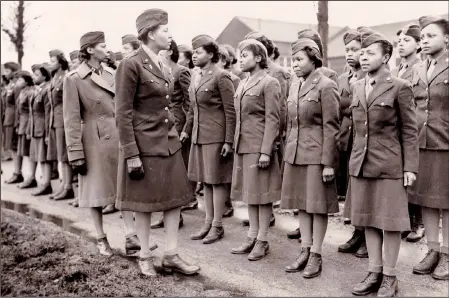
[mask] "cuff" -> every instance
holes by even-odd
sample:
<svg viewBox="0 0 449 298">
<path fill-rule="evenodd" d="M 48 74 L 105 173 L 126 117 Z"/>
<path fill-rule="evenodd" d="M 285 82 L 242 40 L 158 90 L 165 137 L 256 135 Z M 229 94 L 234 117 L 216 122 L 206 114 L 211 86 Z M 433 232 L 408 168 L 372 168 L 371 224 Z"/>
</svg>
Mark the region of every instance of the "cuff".
<svg viewBox="0 0 449 298">
<path fill-rule="evenodd" d="M 122 149 L 124 153 L 124 158 L 126 159 L 131 157 L 138 156 L 140 153 L 137 146 L 136 142 L 132 142 L 132 143 L 127 144 L 120 147 L 121 151 Z"/>
</svg>

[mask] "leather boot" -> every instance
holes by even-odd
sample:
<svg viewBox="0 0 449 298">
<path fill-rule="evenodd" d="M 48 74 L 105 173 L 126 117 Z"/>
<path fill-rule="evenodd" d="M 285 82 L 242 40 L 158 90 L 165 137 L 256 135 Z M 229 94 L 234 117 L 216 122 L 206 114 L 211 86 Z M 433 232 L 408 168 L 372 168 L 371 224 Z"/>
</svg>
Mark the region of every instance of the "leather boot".
<svg viewBox="0 0 449 298">
<path fill-rule="evenodd" d="M 102 214 L 104 215 L 111 214 L 119 211 L 116 209 L 114 204 L 111 204 L 106 206 L 102 209 Z"/>
<path fill-rule="evenodd" d="M 290 239 L 297 239 L 301 238 L 300 228 L 298 228 L 295 230 L 287 233 L 287 237 Z"/>
<path fill-rule="evenodd" d="M 439 261 L 437 266 L 433 272 L 432 275 L 433 278 L 439 280 L 449 280 L 449 274 L 448 265 L 449 259 L 448 254 L 444 253 L 440 253 Z"/>
<path fill-rule="evenodd" d="M 265 257 L 268 254 L 269 250 L 269 243 L 266 241 L 256 240 L 255 246 L 254 247 L 251 252 L 248 256 L 248 260 L 252 261 L 256 261 L 261 259 Z"/>
<path fill-rule="evenodd" d="M 127 238 L 126 237 L 125 248 L 125 252 L 127 256 L 132 256 L 139 252 L 141 249 L 140 243 L 138 237 L 135 235 L 132 236 Z"/>
<path fill-rule="evenodd" d="M 249 226 L 249 220 L 248 219 L 244 219 L 242 222 L 242 225 L 245 226 Z"/>
<path fill-rule="evenodd" d="M 243 254 L 250 253 L 254 247 L 256 243 L 256 238 L 253 238 L 247 237 L 246 241 L 243 244 L 236 248 L 232 248 L 231 251 L 232 254 Z"/>
<path fill-rule="evenodd" d="M 356 257 L 361 258 L 368 258 L 368 252 L 366 244 L 366 241 L 365 238 L 363 242 L 355 254 Z"/>
<path fill-rule="evenodd" d="M 303 277 L 306 278 L 313 278 L 319 276 L 322 270 L 322 258 L 321 254 L 310 252 L 310 254 L 309 259 L 305 268 L 303 272 Z"/>
<path fill-rule="evenodd" d="M 16 184 L 20 183 L 24 181 L 24 177 L 20 174 L 13 173 L 12 177 L 4 182 L 7 184 Z"/>
<path fill-rule="evenodd" d="M 199 272 L 200 271 L 200 267 L 195 265 L 191 265 L 186 262 L 180 258 L 178 254 L 171 256 L 165 256 L 163 257 L 162 266 L 167 272 L 177 272 L 186 275 L 193 275 Z"/>
<path fill-rule="evenodd" d="M 187 210 L 191 210 L 198 209 L 198 201 L 196 200 L 192 202 L 182 207 L 181 206 L 181 211 Z"/>
<path fill-rule="evenodd" d="M 97 240 L 97 245 L 96 245 L 99 250 L 100 254 L 107 256 L 112 256 L 113 254 L 113 252 L 110 246 L 106 237 L 102 238 Z"/>
<path fill-rule="evenodd" d="M 56 193 L 54 193 L 50 196 L 49 197 L 50 200 L 52 200 L 57 196 L 63 192 L 64 189 L 61 185 L 60 188 Z"/>
<path fill-rule="evenodd" d="M 227 201 L 226 205 L 226 209 L 223 214 L 223 217 L 226 218 L 232 217 L 234 213 L 234 209 L 231 202 L 229 200 L 229 202 Z"/>
<path fill-rule="evenodd" d="M 75 194 L 74 193 L 73 188 L 69 188 L 71 189 L 65 189 L 58 195 L 53 198 L 55 201 L 62 200 L 71 199 L 75 198 Z"/>
<path fill-rule="evenodd" d="M 34 178 L 32 179 L 28 179 L 23 182 L 20 184 L 18 186 L 19 189 L 25 189 L 34 188 L 38 186 L 37 182 Z"/>
<path fill-rule="evenodd" d="M 36 190 L 33 193 L 32 191 L 32 196 L 38 196 L 51 194 L 53 192 L 51 184 L 47 184 L 40 187 Z"/>
<path fill-rule="evenodd" d="M 60 179 L 59 178 L 59 173 L 57 169 L 57 166 L 55 171 L 54 169 L 51 174 L 51 178 L 49 179 L 54 180 Z"/>
<path fill-rule="evenodd" d="M 438 265 L 439 261 L 439 252 L 436 251 L 432 249 L 432 250 L 428 251 L 428 252 L 424 258 L 420 263 L 413 267 L 413 273 L 416 274 L 424 275 L 432 273 L 436 266 Z"/>
<path fill-rule="evenodd" d="M 78 198 L 75 198 L 75 200 L 72 205 L 73 207 L 78 208 L 79 206 L 79 202 Z"/>
<path fill-rule="evenodd" d="M 303 270 L 306 266 L 307 265 L 310 254 L 310 247 L 304 247 L 303 249 L 302 247 L 300 254 L 296 260 L 290 265 L 286 266 L 285 271 L 291 273 L 295 272 L 299 272 Z"/>
<path fill-rule="evenodd" d="M 382 283 L 378 291 L 377 297 L 395 297 L 398 291 L 398 280 L 396 276 L 389 276 L 384 274 L 383 277 Z"/>
<path fill-rule="evenodd" d="M 205 238 L 211 229 L 211 225 L 209 224 L 204 224 L 200 230 L 196 233 L 192 234 L 190 238 L 192 239 L 190 240 L 201 240 Z"/>
<path fill-rule="evenodd" d="M 351 219 L 349 218 L 344 218 L 344 224 L 348 225 L 351 224 Z"/>
<path fill-rule="evenodd" d="M 152 258 L 150 257 L 146 258 L 139 258 L 138 265 L 142 274 L 149 277 L 153 277 L 157 276 L 156 270 L 155 270 Z"/>
<path fill-rule="evenodd" d="M 382 282 L 382 273 L 368 272 L 368 274 L 362 282 L 357 284 L 353 287 L 352 294 L 358 296 L 365 296 L 371 293 L 374 293 L 378 291 Z"/>
<path fill-rule="evenodd" d="M 212 227 L 207 235 L 203 240 L 203 244 L 210 244 L 214 243 L 218 241 L 224 237 L 224 231 L 223 227 Z"/>
<path fill-rule="evenodd" d="M 347 242 L 343 244 L 338 247 L 338 251 L 344 253 L 353 253 L 357 252 L 357 251 L 365 240 L 365 236 L 363 231 L 356 229 L 353 233 L 353 235 Z"/>
<path fill-rule="evenodd" d="M 416 224 L 412 226 L 412 228 L 411 232 L 407 235 L 406 240 L 406 241 L 411 242 L 417 242 L 424 237 L 425 233 L 425 229 L 423 225 L 421 224 Z"/>
</svg>

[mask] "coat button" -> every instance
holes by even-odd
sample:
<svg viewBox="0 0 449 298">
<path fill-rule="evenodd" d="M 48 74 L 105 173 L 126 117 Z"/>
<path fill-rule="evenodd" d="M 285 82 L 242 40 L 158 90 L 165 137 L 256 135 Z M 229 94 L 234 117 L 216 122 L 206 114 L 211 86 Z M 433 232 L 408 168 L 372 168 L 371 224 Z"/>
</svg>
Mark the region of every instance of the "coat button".
<svg viewBox="0 0 449 298">
<path fill-rule="evenodd" d="M 100 120 L 104 120 L 104 119 L 103 115 L 101 118 L 100 116 Z"/>
<path fill-rule="evenodd" d="M 368 123 L 367 122 L 366 120 L 364 124 L 366 127 Z"/>
<path fill-rule="evenodd" d="M 350 129 L 353 127 L 349 126 L 348 130 L 352 130 Z"/>
<path fill-rule="evenodd" d="M 166 99 L 169 99 L 169 95 L 166 95 Z"/>
<path fill-rule="evenodd" d="M 166 83 L 165 86 L 168 87 L 168 83 Z"/>
<path fill-rule="evenodd" d="M 427 122 L 424 122 L 424 126 L 427 126 Z"/>
<path fill-rule="evenodd" d="M 165 119 L 165 123 L 168 123 L 169 120 L 167 119 Z"/>
<path fill-rule="evenodd" d="M 165 107 L 165 111 L 168 111 L 170 109 L 167 107 Z"/>
<path fill-rule="evenodd" d="M 365 152 L 367 150 L 367 146 L 365 146 L 364 148 Z"/>
<path fill-rule="evenodd" d="M 298 120 L 298 117 L 296 115 L 295 120 Z"/>
<path fill-rule="evenodd" d="M 368 134 L 365 134 L 365 138 L 368 138 Z"/>
<path fill-rule="evenodd" d="M 428 91 L 428 90 L 427 86 L 425 90 Z"/>
<path fill-rule="evenodd" d="M 308 98 L 307 101 L 311 101 L 311 98 Z"/>
<path fill-rule="evenodd" d="M 445 80 L 444 83 L 447 84 L 448 84 L 448 80 Z"/>
<path fill-rule="evenodd" d="M 105 137 L 106 139 L 110 139 L 110 135 L 106 135 Z"/>
<path fill-rule="evenodd" d="M 206 87 L 205 91 L 207 92 L 208 90 Z"/>
<path fill-rule="evenodd" d="M 430 102 L 429 101 L 429 99 L 426 99 L 426 103 Z"/>
<path fill-rule="evenodd" d="M 428 110 L 425 110 L 425 113 L 428 114 Z"/>
<path fill-rule="evenodd" d="M 84 124 L 84 122 L 85 121 L 81 120 L 81 124 Z"/>
<path fill-rule="evenodd" d="M 381 106 L 384 106 L 386 104 L 383 102 L 382 101 Z"/>
<path fill-rule="evenodd" d="M 154 80 L 150 80 L 150 82 L 154 82 Z"/>
</svg>

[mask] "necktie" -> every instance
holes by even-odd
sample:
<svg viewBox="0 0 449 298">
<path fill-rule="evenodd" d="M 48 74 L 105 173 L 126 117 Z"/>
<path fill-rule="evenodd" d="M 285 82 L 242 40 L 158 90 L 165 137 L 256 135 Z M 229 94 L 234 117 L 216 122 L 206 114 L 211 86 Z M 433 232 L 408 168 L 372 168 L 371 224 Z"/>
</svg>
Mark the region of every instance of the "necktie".
<svg viewBox="0 0 449 298">
<path fill-rule="evenodd" d="M 427 72 L 427 78 L 429 82 L 431 77 L 431 76 L 435 68 L 436 60 L 434 59 L 433 58 L 430 62 Z"/>
<path fill-rule="evenodd" d="M 375 82 L 374 78 L 370 78 L 372 79 L 369 79 L 368 84 L 366 84 L 365 88 L 366 98 L 367 100 L 369 96 L 372 91 L 373 91 Z"/>
<path fill-rule="evenodd" d="M 406 64 L 401 64 L 400 69 L 399 67 L 398 77 L 401 77 L 406 71 L 408 67 L 408 65 Z"/>
</svg>

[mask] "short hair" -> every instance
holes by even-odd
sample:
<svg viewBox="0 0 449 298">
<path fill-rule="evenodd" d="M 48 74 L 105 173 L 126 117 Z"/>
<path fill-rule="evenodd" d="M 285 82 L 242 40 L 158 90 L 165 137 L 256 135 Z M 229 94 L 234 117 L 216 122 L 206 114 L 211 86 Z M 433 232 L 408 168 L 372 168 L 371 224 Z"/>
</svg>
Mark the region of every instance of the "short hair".
<svg viewBox="0 0 449 298">
<path fill-rule="evenodd" d="M 273 59 L 276 60 L 280 57 L 280 55 L 279 48 L 276 46 L 275 45 L 273 56 L 274 54 Z"/>
<path fill-rule="evenodd" d="M 274 51 L 274 47 L 275 47 L 272 41 L 265 36 L 262 36 L 256 39 L 256 40 L 262 43 L 265 47 L 267 51 L 268 57 L 271 57 Z"/>
<path fill-rule="evenodd" d="M 263 69 L 269 68 L 268 67 L 268 58 L 265 51 L 259 46 L 255 44 L 248 44 L 248 45 L 244 47 L 241 51 L 242 52 L 246 50 L 252 52 L 254 56 L 261 56 L 262 59 L 261 60 L 259 64 L 259 66 Z"/>
<path fill-rule="evenodd" d="M 133 50 L 135 50 L 139 49 L 140 45 L 140 42 L 138 41 L 132 41 L 131 43 L 130 41 L 131 48 L 132 46 Z"/>
<path fill-rule="evenodd" d="M 45 81 L 47 81 L 47 82 L 51 80 L 52 76 L 51 75 L 51 71 L 50 71 L 46 68 L 43 66 L 41 66 L 37 68 L 36 71 L 38 71 L 45 77 Z"/>
<path fill-rule="evenodd" d="M 219 56 L 220 60 L 224 60 L 224 69 L 228 69 L 230 67 L 231 63 L 231 58 L 227 49 L 222 45 L 220 45 L 219 48 Z"/>
<path fill-rule="evenodd" d="M 57 58 L 58 62 L 61 66 L 61 69 L 64 70 L 69 70 L 69 63 L 67 59 L 65 57 L 63 53 L 61 53 L 55 56 Z"/>
<path fill-rule="evenodd" d="M 173 39 L 171 42 L 170 49 L 168 49 L 172 51 L 172 55 L 171 53 L 170 58 L 174 63 L 177 63 L 179 60 L 179 52 L 178 47 L 175 41 Z"/>
<path fill-rule="evenodd" d="M 2 75 L 2 83 L 5 83 L 3 84 L 8 85 L 10 81 L 7 77 L 6 75 Z"/>
<path fill-rule="evenodd" d="M 90 59 L 91 55 L 91 54 L 87 52 L 87 48 L 86 48 L 79 50 L 79 55 L 78 57 L 80 61 L 80 62 L 87 61 Z"/>
<path fill-rule="evenodd" d="M 389 42 L 385 40 L 381 40 L 375 43 L 381 44 L 380 45 L 382 50 L 383 55 L 384 55 L 388 54 L 389 56 L 387 62 L 391 59 L 393 51 L 393 45 Z"/>
<path fill-rule="evenodd" d="M 213 63 L 217 63 L 219 60 L 219 48 L 218 44 L 214 41 L 211 42 L 206 44 L 202 46 L 205 51 L 209 54 L 213 54 L 211 61 Z"/>
<path fill-rule="evenodd" d="M 237 60 L 235 49 L 232 46 L 228 44 L 225 44 L 223 45 L 227 50 L 231 60 L 231 64 L 233 65 L 237 63 L 238 62 L 238 58 Z"/>
<path fill-rule="evenodd" d="M 316 68 L 319 68 L 323 66 L 323 62 L 319 56 L 316 50 L 317 49 L 313 49 L 308 46 L 305 46 L 303 50 L 311 61 L 313 62 Z"/>
<path fill-rule="evenodd" d="M 444 19 L 442 19 L 432 23 L 438 26 L 443 32 L 444 35 L 449 34 L 449 24 L 448 20 Z"/>
<path fill-rule="evenodd" d="M 154 32 L 155 31 L 161 26 L 157 25 L 154 25 L 156 26 L 151 26 L 141 32 L 137 37 L 142 43 L 147 44 L 148 42 L 148 33 L 152 31 Z"/>
<path fill-rule="evenodd" d="M 196 66 L 193 64 L 192 57 L 193 53 L 190 51 L 182 51 L 183 55 L 184 53 L 185 58 L 189 60 L 189 63 L 188 68 L 191 69 L 192 69 Z"/>
<path fill-rule="evenodd" d="M 28 87 L 29 86 L 33 86 L 34 84 L 34 82 L 31 76 L 25 75 L 21 75 L 20 71 L 17 75 L 17 78 L 23 78 L 25 81 Z"/>
</svg>

